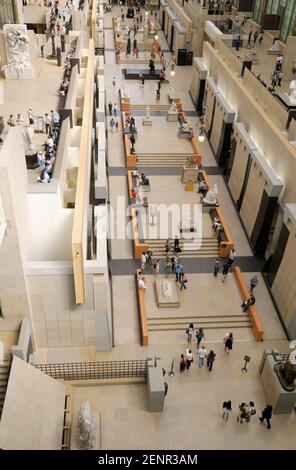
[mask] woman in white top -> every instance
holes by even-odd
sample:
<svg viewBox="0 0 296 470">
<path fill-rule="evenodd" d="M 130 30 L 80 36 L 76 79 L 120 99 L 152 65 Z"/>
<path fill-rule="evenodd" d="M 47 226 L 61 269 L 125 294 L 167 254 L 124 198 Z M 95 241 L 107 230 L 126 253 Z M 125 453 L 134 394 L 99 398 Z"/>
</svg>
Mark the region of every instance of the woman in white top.
<svg viewBox="0 0 296 470">
<path fill-rule="evenodd" d="M 192 335 L 195 333 L 195 329 L 193 323 L 190 323 L 187 329 L 186 328 L 187 338 L 188 343 L 191 343 L 192 339 Z"/>
<path fill-rule="evenodd" d="M 139 289 L 143 290 L 144 292 L 147 288 L 147 284 L 146 286 L 145 278 L 139 278 L 138 281 L 138 285 Z"/>
<path fill-rule="evenodd" d="M 191 365 L 191 364 L 193 361 L 193 354 L 191 349 L 187 349 L 185 350 L 186 364 L 187 362 L 186 368 L 189 369 Z"/>
</svg>

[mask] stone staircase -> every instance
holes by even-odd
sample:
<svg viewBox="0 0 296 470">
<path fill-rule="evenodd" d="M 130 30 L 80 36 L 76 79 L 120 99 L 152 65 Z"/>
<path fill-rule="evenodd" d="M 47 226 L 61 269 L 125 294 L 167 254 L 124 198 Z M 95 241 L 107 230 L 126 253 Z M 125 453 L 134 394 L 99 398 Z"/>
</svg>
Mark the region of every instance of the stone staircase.
<svg viewBox="0 0 296 470">
<path fill-rule="evenodd" d="M 167 111 L 172 106 L 169 104 L 149 104 L 149 107 L 150 111 Z M 137 110 L 146 111 L 147 105 L 148 104 L 131 104 L 131 110 Z"/>
<path fill-rule="evenodd" d="M 203 257 L 218 257 L 218 239 L 210 237 L 206 237 L 202 239 L 201 246 L 199 240 L 185 240 L 181 238 L 180 242 L 180 246 L 182 251 L 179 255 L 180 258 Z M 153 253 L 153 258 L 162 258 L 166 257 L 165 247 L 166 241 L 165 239 L 146 239 L 144 242 L 148 244 L 149 248 Z M 170 241 L 173 246 L 173 238 Z M 171 255 L 172 251 L 168 254 Z"/>
<path fill-rule="evenodd" d="M 202 327 L 206 330 L 213 329 L 222 329 L 230 331 L 240 328 L 251 328 L 251 323 L 248 314 L 241 313 L 237 315 L 218 316 L 210 315 L 205 316 L 171 317 L 148 317 L 147 319 L 148 331 L 185 331 L 189 324 L 192 323 L 196 326 Z"/>
<path fill-rule="evenodd" d="M 176 167 L 180 166 L 181 167 L 187 163 L 188 158 L 193 157 L 193 154 L 165 154 L 137 153 L 137 158 L 138 166 L 149 167 Z"/>
<path fill-rule="evenodd" d="M 5 362 L 0 363 L 0 418 L 1 418 L 6 392 L 9 377 L 10 365 L 10 361 L 8 360 L 3 361 Z"/>
</svg>

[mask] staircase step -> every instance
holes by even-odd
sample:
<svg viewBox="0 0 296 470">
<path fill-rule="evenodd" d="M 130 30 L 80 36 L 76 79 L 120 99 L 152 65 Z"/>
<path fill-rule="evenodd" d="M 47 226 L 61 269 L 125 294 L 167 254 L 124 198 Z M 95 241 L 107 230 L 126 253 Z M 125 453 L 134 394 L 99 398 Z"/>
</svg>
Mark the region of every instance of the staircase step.
<svg viewBox="0 0 296 470">
<path fill-rule="evenodd" d="M 209 322 L 202 323 L 202 326 L 206 329 L 220 329 L 247 328 L 251 328 L 251 323 L 249 322 L 243 322 L 239 323 L 234 324 L 230 322 L 226 323 L 207 323 Z M 184 330 L 184 326 L 182 325 L 148 325 L 148 330 L 151 331 L 182 331 Z"/>
<path fill-rule="evenodd" d="M 146 321 L 150 324 L 186 324 L 188 327 L 188 324 L 193 323 L 199 324 L 201 322 L 217 323 L 242 322 L 250 322 L 248 315 L 241 314 L 239 315 L 230 317 L 226 316 L 207 316 L 194 318 L 189 316 L 190 317 L 164 317 L 166 318 L 158 317 L 148 317 Z"/>
</svg>

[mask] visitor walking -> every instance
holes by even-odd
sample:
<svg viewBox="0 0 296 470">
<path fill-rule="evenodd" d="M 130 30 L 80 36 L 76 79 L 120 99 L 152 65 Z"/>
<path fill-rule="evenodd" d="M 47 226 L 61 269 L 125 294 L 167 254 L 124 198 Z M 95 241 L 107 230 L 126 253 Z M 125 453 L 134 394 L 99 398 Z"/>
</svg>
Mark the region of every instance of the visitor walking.
<svg viewBox="0 0 296 470">
<path fill-rule="evenodd" d="M 174 246 L 173 250 L 176 254 L 177 253 L 181 252 L 180 243 L 180 241 L 178 237 L 176 235 L 174 241 Z"/>
<path fill-rule="evenodd" d="M 226 282 L 225 281 L 230 269 L 230 266 L 228 262 L 226 262 L 226 264 L 225 262 L 223 266 L 222 277 L 222 282 Z"/>
<path fill-rule="evenodd" d="M 191 349 L 186 349 L 185 352 L 186 362 L 186 366 L 187 370 L 188 370 L 193 362 L 193 354 Z"/>
<path fill-rule="evenodd" d="M 255 407 L 254 402 L 250 401 L 248 405 L 246 407 L 246 422 L 249 422 L 252 416 L 256 414 L 256 410 Z"/>
<path fill-rule="evenodd" d="M 194 327 L 193 323 L 190 323 L 187 329 L 186 328 L 187 339 L 188 343 L 191 343 L 192 339 L 192 335 L 193 335 L 195 330 Z"/>
<path fill-rule="evenodd" d="M 119 124 L 118 120 L 116 120 L 115 127 L 116 127 L 116 131 L 119 132 Z"/>
<path fill-rule="evenodd" d="M 232 332 L 226 333 L 223 339 L 223 341 L 225 345 L 225 351 L 226 351 L 228 355 L 231 349 L 232 351 L 233 343 L 233 333 Z"/>
<path fill-rule="evenodd" d="M 227 423 L 229 416 L 229 415 L 232 410 L 232 404 L 230 400 L 228 401 L 224 401 L 223 404 L 223 410 L 222 419 L 226 421 Z"/>
<path fill-rule="evenodd" d="M 263 40 L 264 32 L 265 31 L 260 31 L 259 36 L 259 44 L 261 45 Z"/>
<path fill-rule="evenodd" d="M 259 281 L 258 276 L 256 275 L 252 277 L 250 281 L 250 293 L 253 293 L 254 290 L 257 285 L 258 285 Z"/>
<path fill-rule="evenodd" d="M 182 264 L 178 262 L 175 266 L 176 282 L 181 282 L 181 277 L 182 271 L 184 271 L 183 265 Z"/>
<path fill-rule="evenodd" d="M 213 365 L 216 355 L 213 350 L 210 350 L 210 352 L 207 357 L 207 367 L 210 373 L 212 371 Z"/>
<path fill-rule="evenodd" d="M 181 286 L 180 287 L 180 291 L 182 291 L 182 289 L 187 289 L 186 284 L 188 281 L 188 280 L 184 272 L 181 272 L 180 278 L 180 282 Z"/>
<path fill-rule="evenodd" d="M 203 328 L 201 326 L 196 333 L 197 347 L 198 349 L 199 347 L 199 346 L 201 342 L 205 337 Z"/>
<path fill-rule="evenodd" d="M 205 348 L 205 346 L 203 346 L 198 350 L 199 362 L 199 368 L 202 368 L 204 365 L 204 361 L 207 356 L 207 352 Z"/>
<path fill-rule="evenodd" d="M 246 410 L 246 405 L 243 401 L 239 406 L 239 411 L 237 417 L 237 423 L 240 423 L 240 425 L 243 421 L 243 419 L 247 419 Z"/>
<path fill-rule="evenodd" d="M 253 39 L 254 45 L 256 44 L 259 34 L 260 33 L 256 30 L 254 33 Z"/>
<path fill-rule="evenodd" d="M 44 58 L 44 44 L 40 46 L 41 53 L 41 57 Z"/>
<path fill-rule="evenodd" d="M 171 260 L 172 272 L 175 272 L 175 267 L 178 262 L 178 257 L 175 255 L 171 257 Z"/>
<path fill-rule="evenodd" d="M 109 115 L 112 116 L 112 110 L 113 106 L 111 102 L 111 101 L 108 103 Z"/>
<path fill-rule="evenodd" d="M 116 79 L 117 78 L 113 77 L 112 83 L 114 90 L 116 86 Z"/>
<path fill-rule="evenodd" d="M 164 386 L 165 390 L 164 396 L 166 396 L 168 391 L 168 386 L 167 382 L 164 382 Z"/>
<path fill-rule="evenodd" d="M 113 112 L 115 117 L 117 117 L 117 105 L 115 102 L 113 105 Z"/>
<path fill-rule="evenodd" d="M 51 131 L 51 116 L 48 115 L 48 113 L 45 113 L 45 121 L 44 119 L 45 125 L 45 130 L 46 134 L 49 134 Z"/>
<path fill-rule="evenodd" d="M 113 118 L 113 116 L 110 121 L 111 131 L 111 133 L 114 133 L 115 122 Z"/>
<path fill-rule="evenodd" d="M 166 240 L 165 249 L 166 255 L 168 255 L 168 254 L 171 250 L 171 245 L 168 239 Z"/>
<path fill-rule="evenodd" d="M 165 263 L 165 276 L 167 277 L 172 273 L 172 269 L 170 260 L 167 256 Z"/>
<path fill-rule="evenodd" d="M 261 414 L 261 418 L 260 416 L 259 419 L 262 423 L 263 422 L 266 420 L 267 424 L 267 428 L 270 429 L 271 427 L 270 420 L 271 420 L 273 408 L 271 404 L 267 404 Z"/>
<path fill-rule="evenodd" d="M 180 368 L 180 373 L 184 372 L 187 366 L 187 361 L 184 355 L 182 354 L 181 353 Z"/>
<path fill-rule="evenodd" d="M 217 277 L 220 267 L 220 260 L 221 259 L 217 258 L 214 263 L 214 272 L 213 270 L 214 277 Z"/>
</svg>

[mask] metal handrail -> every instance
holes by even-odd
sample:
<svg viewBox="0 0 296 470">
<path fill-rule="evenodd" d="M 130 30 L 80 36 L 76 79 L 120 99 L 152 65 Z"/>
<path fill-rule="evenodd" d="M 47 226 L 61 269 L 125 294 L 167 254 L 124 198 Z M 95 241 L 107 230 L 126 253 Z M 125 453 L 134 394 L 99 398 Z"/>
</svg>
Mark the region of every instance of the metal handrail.
<svg viewBox="0 0 296 470">
<path fill-rule="evenodd" d="M 35 367 L 55 379 L 60 379 L 68 381 L 79 380 L 94 380 L 109 379 L 132 378 L 147 378 L 148 359 L 144 360 L 109 361 L 94 362 L 66 363 L 42 364 L 36 364 Z"/>
</svg>

